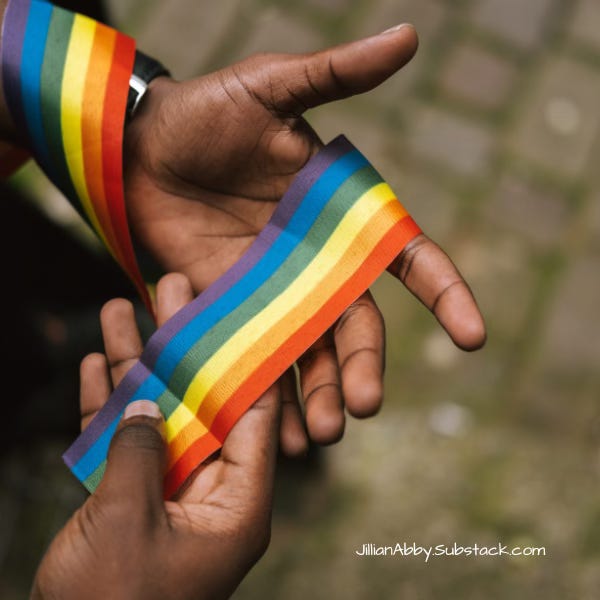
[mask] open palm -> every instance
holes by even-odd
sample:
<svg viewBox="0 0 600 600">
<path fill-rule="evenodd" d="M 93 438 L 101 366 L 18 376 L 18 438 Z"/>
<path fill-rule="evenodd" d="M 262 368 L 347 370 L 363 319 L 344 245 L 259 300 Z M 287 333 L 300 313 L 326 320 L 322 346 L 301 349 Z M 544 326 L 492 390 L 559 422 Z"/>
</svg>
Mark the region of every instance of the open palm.
<svg viewBox="0 0 600 600">
<path fill-rule="evenodd" d="M 402 67 L 413 55 L 417 46 L 416 33 L 409 25 L 390 32 L 309 55 L 259 55 L 197 79 L 180 83 L 164 77 L 154 80 L 138 114 L 126 128 L 125 183 L 127 206 L 135 237 L 167 271 L 180 272 L 189 277 L 195 292 L 201 292 L 239 259 L 271 217 L 277 203 L 297 173 L 323 144 L 302 116 L 307 109 L 374 88 Z M 301 395 L 304 399 L 308 436 L 320 443 L 333 443 L 344 434 L 344 406 L 354 417 L 372 416 L 381 407 L 385 324 L 368 291 L 343 314 L 339 321 L 298 362 Z M 401 254 L 389 268 L 435 315 L 457 345 L 465 349 L 476 349 L 486 340 L 483 322 L 470 290 L 446 254 L 433 242 L 421 234 Z M 306 451 L 307 440 L 298 402 L 293 369 L 284 376 L 284 409 L 282 419 L 282 448 L 291 455 Z"/>
</svg>

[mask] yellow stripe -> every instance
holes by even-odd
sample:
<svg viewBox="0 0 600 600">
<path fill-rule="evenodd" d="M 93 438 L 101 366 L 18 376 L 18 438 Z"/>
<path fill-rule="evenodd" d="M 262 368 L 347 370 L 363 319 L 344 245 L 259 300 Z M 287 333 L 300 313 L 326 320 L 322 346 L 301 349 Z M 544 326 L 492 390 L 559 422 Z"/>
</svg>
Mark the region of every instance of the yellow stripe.
<svg viewBox="0 0 600 600">
<path fill-rule="evenodd" d="M 330 272 L 337 267 L 339 259 L 347 250 L 370 219 L 385 204 L 396 200 L 394 193 L 386 183 L 380 183 L 369 190 L 360 198 L 342 219 L 322 249 L 294 282 L 267 306 L 240 329 L 214 354 L 194 377 L 183 398 L 183 402 L 169 417 L 166 428 L 167 438 L 169 442 L 188 424 L 198 410 L 208 392 L 237 360 L 245 353 L 270 329 L 275 326 L 293 308 L 303 302 L 306 295 L 328 277 Z M 323 304 L 328 300 L 324 297 Z"/>
<path fill-rule="evenodd" d="M 61 124 L 64 149 L 67 163 L 73 184 L 84 209 L 92 225 L 108 249 L 113 253 L 101 227 L 90 198 L 85 178 L 83 149 L 82 144 L 82 118 L 83 98 L 85 81 L 90 59 L 97 23 L 93 19 L 77 14 L 75 16 L 65 63 L 61 95 Z"/>
</svg>

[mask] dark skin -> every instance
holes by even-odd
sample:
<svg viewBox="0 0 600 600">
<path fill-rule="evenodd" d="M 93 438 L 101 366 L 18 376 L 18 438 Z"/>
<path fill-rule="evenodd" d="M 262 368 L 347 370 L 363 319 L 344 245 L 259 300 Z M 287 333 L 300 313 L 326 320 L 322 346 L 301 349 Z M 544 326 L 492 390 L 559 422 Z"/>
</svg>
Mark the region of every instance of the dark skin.
<svg viewBox="0 0 600 600">
<path fill-rule="evenodd" d="M 276 204 L 298 171 L 321 146 L 321 141 L 302 116 L 307 109 L 373 89 L 399 70 L 412 57 L 417 47 L 416 33 L 410 25 L 383 34 L 307 55 L 258 55 L 214 73 L 189 81 L 177 82 L 165 77 L 154 80 L 140 110 L 125 130 L 125 184 L 127 208 L 134 236 L 167 272 L 174 271 L 188 275 L 195 293 L 202 291 L 239 259 L 271 216 Z M 299 406 L 293 369 L 284 376 L 281 449 L 292 456 L 305 453 L 309 438 L 320 444 L 334 443 L 344 435 L 345 411 L 357 418 L 373 416 L 382 404 L 385 335 L 383 319 L 369 291 L 347 309 L 339 320 L 297 363 L 304 416 Z M 458 347 L 471 351 L 482 346 L 486 338 L 483 320 L 469 288 L 446 254 L 423 234 L 412 241 L 387 269 L 430 309 Z M 15 140 L 15 133 L 5 106 L 0 96 L 0 128 L 3 140 Z M 7 0 L 0 0 L 1 11 Z"/>
<path fill-rule="evenodd" d="M 172 600 L 216 600 L 229 597 L 251 567 L 265 551 L 269 540 L 272 496 L 280 416 L 280 386 L 276 385 L 264 394 L 240 419 L 227 437 L 219 456 L 201 466 L 175 500 L 163 501 L 162 480 L 166 457 L 163 433 L 164 422 L 155 403 L 148 401 L 132 403 L 133 415 L 126 413 L 112 441 L 105 476 L 97 489 L 56 536 L 41 563 L 35 578 L 32 595 L 33 599 L 90 600 L 148 600 L 168 598 Z M 83 429 L 107 400 L 113 387 L 117 385 L 141 353 L 142 346 L 131 303 L 125 300 L 112 300 L 102 309 L 101 320 L 106 354 L 91 354 L 81 364 L 81 408 Z M 192 299 L 193 293 L 188 279 L 184 275 L 172 274 L 163 278 L 158 286 L 157 316 L 159 325 Z"/>
<path fill-rule="evenodd" d="M 142 109 L 127 129 L 125 186 L 134 234 L 167 269 L 188 274 L 196 291 L 204 289 L 240 257 L 262 229 L 296 174 L 323 144 L 301 115 L 309 108 L 373 89 L 403 66 L 416 51 L 417 37 L 411 25 L 400 29 L 310 55 L 259 55 L 195 80 L 179 83 L 166 78 L 156 80 Z M 344 432 L 344 407 L 355 417 L 368 417 L 378 412 L 383 398 L 384 322 L 369 291 L 348 308 L 336 324 L 298 361 L 301 394 L 304 401 L 308 436 L 318 443 L 327 444 L 337 441 Z M 395 260 L 388 270 L 408 287 L 434 314 L 458 346 L 469 351 L 480 347 L 486 338 L 483 322 L 471 292 L 444 251 L 422 234 Z M 282 448 L 291 455 L 303 452 L 307 445 L 292 372 L 287 372 L 282 423 Z"/>
</svg>

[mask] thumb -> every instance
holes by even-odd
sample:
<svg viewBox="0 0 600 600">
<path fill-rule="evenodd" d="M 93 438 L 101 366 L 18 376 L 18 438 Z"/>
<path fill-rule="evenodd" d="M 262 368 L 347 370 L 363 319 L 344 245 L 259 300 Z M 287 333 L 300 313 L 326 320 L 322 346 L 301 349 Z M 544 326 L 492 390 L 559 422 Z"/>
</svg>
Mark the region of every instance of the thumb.
<svg viewBox="0 0 600 600">
<path fill-rule="evenodd" d="M 147 510 L 153 515 L 163 508 L 163 481 L 166 458 L 166 445 L 164 439 L 164 421 L 159 408 L 155 402 L 147 400 L 139 400 L 131 403 L 126 407 L 123 417 L 112 439 L 108 454 L 106 470 L 98 491 L 113 498 L 117 498 L 131 506 L 138 514 Z"/>
<path fill-rule="evenodd" d="M 248 409 L 231 430 L 224 442 L 221 453 L 221 458 L 226 462 L 240 467 L 245 473 L 245 479 L 250 483 L 252 487 L 263 491 L 268 497 L 272 488 L 278 447 L 281 406 L 279 385 L 275 384 L 268 390 Z M 239 480 L 231 480 L 232 484 L 239 487 Z"/>
<path fill-rule="evenodd" d="M 393 75 L 411 59 L 417 50 L 418 40 L 414 27 L 409 24 L 402 24 L 383 33 L 311 54 L 299 55 L 283 55 L 267 66 L 269 99 L 275 110 L 298 115 L 310 108 L 371 90 Z"/>
</svg>

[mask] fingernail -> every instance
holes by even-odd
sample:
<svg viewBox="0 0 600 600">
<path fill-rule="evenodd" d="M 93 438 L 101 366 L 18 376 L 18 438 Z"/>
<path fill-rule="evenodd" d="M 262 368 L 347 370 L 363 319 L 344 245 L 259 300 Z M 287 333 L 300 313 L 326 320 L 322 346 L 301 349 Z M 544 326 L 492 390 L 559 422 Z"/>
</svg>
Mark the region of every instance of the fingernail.
<svg viewBox="0 0 600 600">
<path fill-rule="evenodd" d="M 145 416 L 157 419 L 163 418 L 158 404 L 156 402 L 148 400 L 138 400 L 128 404 L 124 412 L 123 417 L 124 420 L 138 416 Z"/>
<path fill-rule="evenodd" d="M 386 30 L 379 35 L 383 35 L 396 32 L 405 27 L 411 27 L 413 26 L 407 23 L 404 23 L 397 25 Z"/>
</svg>

